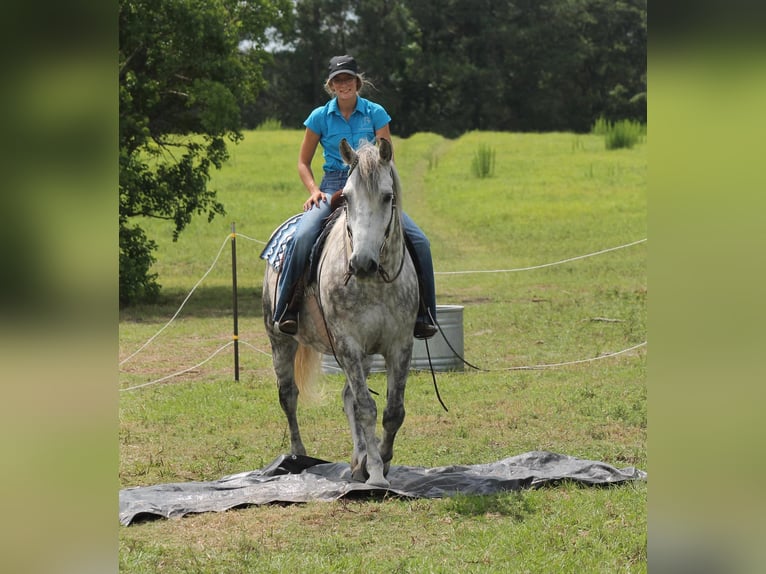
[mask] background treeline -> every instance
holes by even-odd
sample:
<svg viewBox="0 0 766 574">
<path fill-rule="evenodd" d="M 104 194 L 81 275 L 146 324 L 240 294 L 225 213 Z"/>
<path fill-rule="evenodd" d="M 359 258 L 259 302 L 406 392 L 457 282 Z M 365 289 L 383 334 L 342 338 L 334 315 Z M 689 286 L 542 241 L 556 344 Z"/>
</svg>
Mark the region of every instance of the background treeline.
<svg viewBox="0 0 766 574">
<path fill-rule="evenodd" d="M 599 116 L 611 121 L 629 119 L 646 122 L 646 72 L 647 0 L 374 0 L 295 0 L 292 21 L 271 35 L 273 60 L 264 64 L 263 76 L 267 83 L 256 100 L 244 108 L 244 126 L 254 128 L 269 118 L 279 120 L 284 127 L 299 128 L 310 111 L 328 99 L 322 88 L 328 59 L 343 52 L 356 56 L 364 73 L 377 88 L 366 95 L 385 106 L 393 118 L 392 131 L 403 137 L 428 130 L 451 138 L 470 130 L 587 132 Z"/>
</svg>

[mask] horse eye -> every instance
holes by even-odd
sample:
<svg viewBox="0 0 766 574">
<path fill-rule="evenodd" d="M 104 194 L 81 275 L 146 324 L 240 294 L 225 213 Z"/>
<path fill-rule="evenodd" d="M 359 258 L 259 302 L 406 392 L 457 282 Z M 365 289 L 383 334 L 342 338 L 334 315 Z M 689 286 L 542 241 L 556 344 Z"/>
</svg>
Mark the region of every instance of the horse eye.
<svg viewBox="0 0 766 574">
<path fill-rule="evenodd" d="M 393 194 L 386 194 L 382 196 L 382 199 L 383 203 L 390 203 L 393 199 Z"/>
</svg>

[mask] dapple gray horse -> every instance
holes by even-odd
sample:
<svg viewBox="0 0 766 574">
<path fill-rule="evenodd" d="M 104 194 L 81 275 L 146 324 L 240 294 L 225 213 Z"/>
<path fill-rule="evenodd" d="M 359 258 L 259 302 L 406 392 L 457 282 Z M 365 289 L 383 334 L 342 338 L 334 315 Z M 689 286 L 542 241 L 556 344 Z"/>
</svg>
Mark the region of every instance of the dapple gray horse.
<svg viewBox="0 0 766 574">
<path fill-rule="evenodd" d="M 415 268 L 405 245 L 402 222 L 401 183 L 392 159 L 393 152 L 390 142 L 381 139 L 377 145 L 365 142 L 355 151 L 344 139 L 340 146 L 341 157 L 350 167 L 350 175 L 342 193 L 346 202 L 330 231 L 318 262 L 316 282 L 307 286 L 299 316 L 299 329 L 295 336 L 282 334 L 272 320 L 278 274 L 267 264 L 263 289 L 264 320 L 271 343 L 274 368 L 277 376 L 280 403 L 289 424 L 292 453 L 306 455 L 296 415 L 298 393 L 308 393 L 308 384 L 319 374 L 320 353 L 334 354 L 346 377 L 342 395 L 353 441 L 352 478 L 386 489 L 390 484 L 385 477 L 393 456 L 393 442 L 405 416 L 404 397 L 413 344 L 413 331 L 418 305 L 418 286 Z M 387 391 L 382 423 L 382 440 L 376 439 L 377 405 L 367 385 L 373 354 L 381 354 L 385 359 L 387 374 Z"/>
</svg>

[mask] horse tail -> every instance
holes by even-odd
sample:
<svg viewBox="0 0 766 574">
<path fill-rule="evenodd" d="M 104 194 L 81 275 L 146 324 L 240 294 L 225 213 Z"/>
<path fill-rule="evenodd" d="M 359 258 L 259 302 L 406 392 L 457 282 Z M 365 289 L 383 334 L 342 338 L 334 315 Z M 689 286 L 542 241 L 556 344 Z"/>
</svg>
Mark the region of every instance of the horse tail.
<svg viewBox="0 0 766 574">
<path fill-rule="evenodd" d="M 315 385 L 319 375 L 320 369 L 320 353 L 310 347 L 299 344 L 299 345 L 294 361 L 294 366 L 295 382 L 298 389 L 300 398 L 309 402 L 314 402 L 320 397 Z"/>
</svg>

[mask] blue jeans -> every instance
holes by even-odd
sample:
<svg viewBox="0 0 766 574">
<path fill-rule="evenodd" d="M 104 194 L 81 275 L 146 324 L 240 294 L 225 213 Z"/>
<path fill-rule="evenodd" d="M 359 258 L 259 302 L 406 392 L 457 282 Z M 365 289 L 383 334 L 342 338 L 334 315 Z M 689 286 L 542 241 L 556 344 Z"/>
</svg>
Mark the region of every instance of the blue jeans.
<svg viewBox="0 0 766 574">
<path fill-rule="evenodd" d="M 286 251 L 284 263 L 279 279 L 278 292 L 274 321 L 278 322 L 287 307 L 292 289 L 305 269 L 313 246 L 321 231 L 323 220 L 330 215 L 330 197 L 328 201 L 303 213 L 294 235 Z M 404 230 L 415 251 L 416 265 L 418 269 L 423 301 L 427 309 L 418 309 L 418 320 L 432 324 L 430 317 L 436 318 L 436 301 L 433 265 L 429 241 L 423 232 L 407 214 L 402 214 Z M 326 172 L 319 187 L 322 192 L 331 196 L 343 188 L 348 177 L 347 171 Z"/>
</svg>

